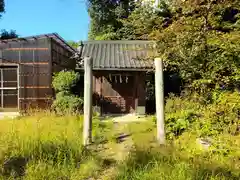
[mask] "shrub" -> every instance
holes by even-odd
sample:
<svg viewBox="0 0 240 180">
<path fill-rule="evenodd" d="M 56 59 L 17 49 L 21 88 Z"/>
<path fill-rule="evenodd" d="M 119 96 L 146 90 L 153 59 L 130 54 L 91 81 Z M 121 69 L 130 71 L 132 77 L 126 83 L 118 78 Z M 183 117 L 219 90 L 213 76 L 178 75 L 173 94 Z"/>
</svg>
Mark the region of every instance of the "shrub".
<svg viewBox="0 0 240 180">
<path fill-rule="evenodd" d="M 57 92 L 56 97 L 52 105 L 52 107 L 55 111 L 57 114 L 61 114 L 62 115 L 67 113 L 68 114 L 74 114 L 78 112 L 82 107 L 83 102 L 82 98 L 81 98 L 77 96 L 72 93 L 72 90 L 76 85 L 80 78 L 80 74 L 73 71 L 61 71 L 54 75 L 53 82 L 54 83 L 52 83 L 55 90 Z"/>
<path fill-rule="evenodd" d="M 177 136 L 181 135 L 184 131 L 188 130 L 194 126 L 194 122 L 198 119 L 199 115 L 198 110 L 203 106 L 198 102 L 200 101 L 195 101 L 191 100 L 186 97 L 180 97 L 170 96 L 166 103 L 165 110 L 166 114 L 165 115 L 165 122 L 166 134 L 169 139 L 172 139 Z"/>
<path fill-rule="evenodd" d="M 57 73 L 56 73 L 53 78 L 53 84 L 52 82 L 53 88 L 54 88 L 56 92 L 67 91 L 71 91 L 71 90 L 76 84 L 80 78 L 80 77 L 79 73 L 77 73 L 73 71 L 61 71 Z"/>
<path fill-rule="evenodd" d="M 83 102 L 82 98 L 76 96 L 66 92 L 59 92 L 58 94 L 57 92 L 56 98 L 53 103 L 52 106 L 53 110 L 54 108 L 56 112 L 58 114 L 64 115 L 62 114 L 70 114 L 79 112 L 83 104 Z"/>
<path fill-rule="evenodd" d="M 240 108 L 240 94 L 237 92 L 214 92 L 212 96 L 212 103 L 205 107 L 202 112 L 202 118 L 198 122 L 198 126 L 199 132 L 201 136 L 206 136 L 217 135 L 220 133 L 229 133 L 234 134 L 238 133 L 239 122 Z"/>
<path fill-rule="evenodd" d="M 206 97 L 201 96 L 196 94 L 189 96 L 176 97 L 172 96 L 167 100 L 165 108 L 165 124 L 167 137 L 171 139 L 182 134 L 184 131 L 191 130 L 198 133 L 198 136 L 202 137 L 219 135 L 221 133 L 227 133 L 233 135 L 239 133 L 240 101 L 240 95 L 238 92 L 220 91 L 214 91 Z"/>
</svg>

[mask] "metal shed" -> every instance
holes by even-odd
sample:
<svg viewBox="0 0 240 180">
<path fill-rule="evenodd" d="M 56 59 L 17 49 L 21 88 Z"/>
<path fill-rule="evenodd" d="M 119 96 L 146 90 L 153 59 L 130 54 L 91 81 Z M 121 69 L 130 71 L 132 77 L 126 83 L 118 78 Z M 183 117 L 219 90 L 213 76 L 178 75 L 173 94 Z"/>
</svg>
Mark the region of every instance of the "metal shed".
<svg viewBox="0 0 240 180">
<path fill-rule="evenodd" d="M 71 48 L 57 33 L 53 33 L 49 34 L 6 40 L 1 40 L 0 43 L 0 107 L 1 111 L 8 111 L 25 110 L 29 108 L 47 108 L 51 103 L 53 94 L 52 85 L 51 87 L 53 73 L 66 69 L 75 69 L 76 61 L 69 58 L 75 53 L 75 49 Z"/>
</svg>

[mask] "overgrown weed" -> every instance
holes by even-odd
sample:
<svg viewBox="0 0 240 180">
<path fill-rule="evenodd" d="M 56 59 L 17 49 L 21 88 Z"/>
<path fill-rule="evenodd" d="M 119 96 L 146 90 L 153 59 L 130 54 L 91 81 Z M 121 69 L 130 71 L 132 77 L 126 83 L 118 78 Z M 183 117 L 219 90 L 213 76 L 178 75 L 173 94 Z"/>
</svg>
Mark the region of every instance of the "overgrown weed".
<svg viewBox="0 0 240 180">
<path fill-rule="evenodd" d="M 97 154 L 92 151 L 90 151 L 82 146 L 82 116 L 59 116 L 49 113 L 37 113 L 31 116 L 25 116 L 12 120 L 0 120 L 0 160 L 1 166 L 0 177 L 4 179 L 25 177 L 24 179 L 79 179 L 85 178 L 92 175 L 104 166 L 104 162 Z M 99 123 L 94 119 L 93 126 L 93 133 L 96 137 L 97 135 L 96 131 L 99 131 Z"/>
</svg>

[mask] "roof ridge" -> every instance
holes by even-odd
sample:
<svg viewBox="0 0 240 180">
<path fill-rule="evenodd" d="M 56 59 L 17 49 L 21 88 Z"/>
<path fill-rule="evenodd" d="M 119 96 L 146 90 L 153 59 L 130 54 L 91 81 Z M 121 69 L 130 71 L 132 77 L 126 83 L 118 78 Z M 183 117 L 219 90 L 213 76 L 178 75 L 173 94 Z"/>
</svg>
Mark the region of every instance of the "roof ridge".
<svg viewBox="0 0 240 180">
<path fill-rule="evenodd" d="M 76 49 L 75 49 L 68 44 L 58 33 L 54 32 L 55 33 L 51 33 L 36 35 L 28 36 L 15 38 L 3 40 L 0 40 L 0 44 L 2 42 L 9 42 L 24 40 L 30 39 L 45 38 L 53 38 L 56 42 L 57 40 L 55 39 L 57 39 L 62 42 L 66 47 L 67 45 L 67 48 L 68 50 L 76 52 Z"/>
<path fill-rule="evenodd" d="M 128 44 L 143 43 L 151 43 L 152 41 L 152 43 L 155 41 L 147 40 L 86 40 L 88 41 L 83 41 L 82 40 L 83 44 L 90 43 L 103 44 L 107 43 L 116 44 L 122 43 L 120 44 Z"/>
</svg>

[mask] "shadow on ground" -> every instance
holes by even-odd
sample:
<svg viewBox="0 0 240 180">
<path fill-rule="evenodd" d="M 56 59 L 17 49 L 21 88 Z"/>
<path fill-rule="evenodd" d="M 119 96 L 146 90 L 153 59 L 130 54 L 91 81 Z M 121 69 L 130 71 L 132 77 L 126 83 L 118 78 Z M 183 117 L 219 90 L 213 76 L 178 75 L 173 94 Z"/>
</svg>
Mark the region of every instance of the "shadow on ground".
<svg viewBox="0 0 240 180">
<path fill-rule="evenodd" d="M 8 159 L 3 163 L 2 170 L 1 174 L 5 177 L 6 177 L 6 178 L 11 176 L 15 178 L 21 177 L 25 175 L 25 171 L 28 160 L 27 158 L 21 157 L 12 157 Z"/>
</svg>

